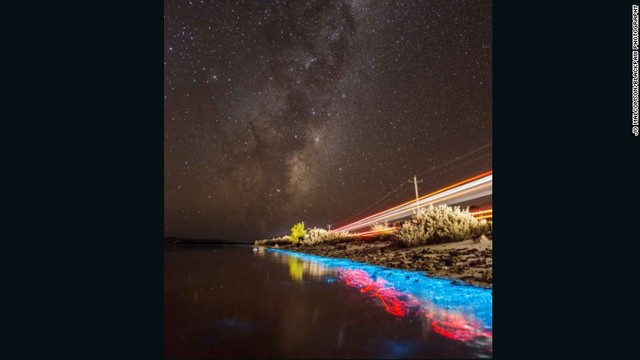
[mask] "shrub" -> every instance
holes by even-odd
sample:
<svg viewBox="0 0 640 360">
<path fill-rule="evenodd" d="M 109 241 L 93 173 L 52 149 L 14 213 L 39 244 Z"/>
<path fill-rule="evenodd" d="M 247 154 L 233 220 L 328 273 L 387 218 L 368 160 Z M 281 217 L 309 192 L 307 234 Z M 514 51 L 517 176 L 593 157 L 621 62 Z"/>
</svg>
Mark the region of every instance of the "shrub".
<svg viewBox="0 0 640 360">
<path fill-rule="evenodd" d="M 345 231 L 341 232 L 331 232 L 321 228 L 311 228 L 304 237 L 303 244 L 309 245 L 313 245 L 333 241 L 337 241 L 342 240 L 351 239 L 351 234 Z"/>
<path fill-rule="evenodd" d="M 301 222 L 296 224 L 291 228 L 291 232 L 290 239 L 291 243 L 296 244 L 306 235 L 306 231 L 304 228 L 304 222 Z"/>
<path fill-rule="evenodd" d="M 411 220 L 404 222 L 397 235 L 406 244 L 410 246 L 414 246 L 422 244 L 461 241 L 467 239 L 484 235 L 491 234 L 492 224 L 484 219 L 476 219 L 467 209 L 461 210 L 458 206 L 452 207 L 445 205 L 434 206 L 430 205 L 428 209 L 422 210 L 417 214 L 413 216 Z"/>
<path fill-rule="evenodd" d="M 409 246 L 414 246 L 419 245 L 426 242 L 426 233 L 425 229 L 412 219 L 412 220 L 403 223 L 402 226 L 397 233 L 397 237 L 404 243 Z"/>
<path fill-rule="evenodd" d="M 374 232 L 378 232 L 379 233 L 374 233 L 370 240 L 374 242 L 377 241 L 384 241 L 394 238 L 390 233 L 389 229 L 393 229 L 393 225 L 390 225 L 388 221 L 384 221 L 386 222 L 379 223 L 372 225 L 370 230 Z"/>
<path fill-rule="evenodd" d="M 259 246 L 266 246 L 281 245 L 285 245 L 290 243 L 291 242 L 289 236 L 285 236 L 281 237 L 278 237 L 270 239 L 268 239 L 258 240 L 254 242 L 254 245 Z"/>
<path fill-rule="evenodd" d="M 352 234 L 347 231 L 343 231 L 339 232 L 334 231 L 329 233 L 329 236 L 328 240 L 333 241 L 331 242 L 338 243 L 349 242 L 354 240 L 354 238 L 353 234 Z"/>
<path fill-rule="evenodd" d="M 371 226 L 371 230 L 374 231 L 381 231 L 389 228 L 390 226 L 388 222 L 386 221 L 382 223 L 378 223 Z"/>
<path fill-rule="evenodd" d="M 309 245 L 317 244 L 322 243 L 328 240 L 330 236 L 330 232 L 324 229 L 320 228 L 311 228 L 307 233 L 304 238 L 303 243 Z"/>
</svg>

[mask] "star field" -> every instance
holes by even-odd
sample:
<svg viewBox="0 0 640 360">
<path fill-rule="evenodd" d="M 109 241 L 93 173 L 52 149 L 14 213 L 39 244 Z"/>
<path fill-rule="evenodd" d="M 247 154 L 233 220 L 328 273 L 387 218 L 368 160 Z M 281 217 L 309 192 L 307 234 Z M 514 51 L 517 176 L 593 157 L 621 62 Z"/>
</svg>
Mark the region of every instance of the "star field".
<svg viewBox="0 0 640 360">
<path fill-rule="evenodd" d="M 492 110 L 491 77 L 491 1 L 383 1 L 367 0 L 263 1 L 187 1 L 165 0 L 164 119 L 165 177 L 164 181 L 165 236 L 220 238 L 248 241 L 285 234 L 294 223 L 303 220 L 308 227 L 336 224 L 371 206 L 363 215 L 403 202 L 415 196 L 408 179 L 419 173 L 421 194 L 491 168 Z"/>
</svg>

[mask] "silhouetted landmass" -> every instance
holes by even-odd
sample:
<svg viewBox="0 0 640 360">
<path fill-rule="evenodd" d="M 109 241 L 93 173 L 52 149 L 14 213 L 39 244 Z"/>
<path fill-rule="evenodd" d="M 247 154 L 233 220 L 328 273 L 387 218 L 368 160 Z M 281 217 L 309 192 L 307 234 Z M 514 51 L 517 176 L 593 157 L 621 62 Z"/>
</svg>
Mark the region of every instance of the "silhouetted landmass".
<svg viewBox="0 0 640 360">
<path fill-rule="evenodd" d="M 236 241 L 220 239 L 192 239 L 173 237 L 164 237 L 164 245 L 178 245 L 182 244 L 197 245 L 246 245 L 249 243 Z"/>
</svg>

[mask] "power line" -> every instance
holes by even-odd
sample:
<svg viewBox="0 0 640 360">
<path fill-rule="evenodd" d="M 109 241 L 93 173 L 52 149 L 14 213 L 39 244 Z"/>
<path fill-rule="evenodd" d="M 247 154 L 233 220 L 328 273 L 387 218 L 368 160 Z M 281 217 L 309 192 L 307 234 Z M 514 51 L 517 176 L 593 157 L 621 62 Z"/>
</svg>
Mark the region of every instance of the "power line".
<svg viewBox="0 0 640 360">
<path fill-rule="evenodd" d="M 438 169 L 452 164 L 453 163 L 492 145 L 492 141 L 480 147 L 462 155 L 458 156 L 439 165 L 433 167 L 429 169 L 418 174 L 418 175 L 422 176 L 433 172 Z M 399 186 L 395 188 L 379 199 L 370 205 L 361 210 L 355 214 L 343 220 L 333 223 L 338 224 L 347 222 L 360 215 L 386 199 L 391 195 L 397 195 L 401 193 L 396 192 L 406 184 L 406 182 L 402 182 Z M 484 157 L 492 154 L 493 153 L 488 153 L 472 159 L 461 164 L 455 165 L 447 170 L 451 170 L 467 164 L 480 159 Z"/>
<path fill-rule="evenodd" d="M 355 218 L 373 207 L 378 204 L 383 200 L 387 198 L 391 195 L 393 194 L 398 195 L 397 190 L 404 186 L 406 184 L 402 182 L 399 186 L 392 190 L 384 196 L 375 202 L 365 208 L 361 210 L 357 213 L 351 216 L 350 217 L 335 223 L 333 224 L 338 224 L 346 222 L 351 220 Z"/>
<path fill-rule="evenodd" d="M 403 193 L 396 191 L 402 187 L 407 184 L 403 182 L 397 187 L 370 205 L 361 210 L 355 214 L 349 217 L 338 222 L 333 223 L 336 225 L 348 222 L 357 217 L 366 211 L 372 208 L 378 204 L 382 201 L 386 199 L 391 195 L 396 195 L 389 199 L 396 199 L 394 197 Z M 492 154 L 485 154 L 461 164 L 459 164 L 448 169 L 451 170 L 467 164 L 480 159 L 486 156 Z M 445 165 L 455 162 L 455 159 L 449 162 L 433 168 L 420 174 L 426 174 L 440 168 Z"/>
</svg>

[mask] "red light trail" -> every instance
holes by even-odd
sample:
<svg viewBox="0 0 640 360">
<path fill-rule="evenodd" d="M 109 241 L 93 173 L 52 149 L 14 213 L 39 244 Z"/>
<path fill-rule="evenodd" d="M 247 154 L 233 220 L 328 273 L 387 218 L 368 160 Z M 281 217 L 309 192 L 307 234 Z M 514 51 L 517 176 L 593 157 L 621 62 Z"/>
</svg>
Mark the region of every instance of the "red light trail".
<svg viewBox="0 0 640 360">
<path fill-rule="evenodd" d="M 359 220 L 335 229 L 334 231 L 351 231 L 370 226 L 374 224 L 398 219 L 409 216 L 414 212 L 417 206 L 459 203 L 492 194 L 492 170 L 483 173 L 461 181 L 422 196 L 416 200 L 412 200 L 366 217 Z M 492 210 L 484 210 L 473 213 L 481 215 L 479 218 L 492 218 Z M 368 236 L 380 233 L 391 232 L 395 230 L 384 230 L 374 231 L 357 234 L 361 236 Z"/>
</svg>

